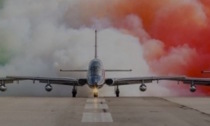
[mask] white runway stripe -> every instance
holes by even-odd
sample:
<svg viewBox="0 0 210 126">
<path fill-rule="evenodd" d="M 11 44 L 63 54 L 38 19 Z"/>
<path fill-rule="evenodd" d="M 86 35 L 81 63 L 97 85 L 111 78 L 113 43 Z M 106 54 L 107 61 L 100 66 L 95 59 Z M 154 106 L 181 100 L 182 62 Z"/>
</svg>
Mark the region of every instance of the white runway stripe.
<svg viewBox="0 0 210 126">
<path fill-rule="evenodd" d="M 108 105 L 106 104 L 102 104 L 98 103 L 100 104 L 87 104 L 85 105 L 85 109 L 108 109 Z"/>
<path fill-rule="evenodd" d="M 111 115 L 112 114 L 108 112 L 108 108 L 109 108 L 107 104 L 106 103 L 105 99 L 91 98 L 92 99 L 87 99 L 86 104 L 84 110 L 85 108 L 85 112 L 83 114 L 81 122 L 113 122 L 113 120 Z"/>
<path fill-rule="evenodd" d="M 82 123 L 83 122 L 113 122 L 112 117 L 110 113 L 83 113 Z"/>
<path fill-rule="evenodd" d="M 102 103 L 100 102 L 105 103 L 106 102 L 105 99 L 99 99 L 93 98 L 95 99 L 87 99 L 87 101 L 85 102 L 92 103 L 97 103 L 95 102 Z"/>
</svg>

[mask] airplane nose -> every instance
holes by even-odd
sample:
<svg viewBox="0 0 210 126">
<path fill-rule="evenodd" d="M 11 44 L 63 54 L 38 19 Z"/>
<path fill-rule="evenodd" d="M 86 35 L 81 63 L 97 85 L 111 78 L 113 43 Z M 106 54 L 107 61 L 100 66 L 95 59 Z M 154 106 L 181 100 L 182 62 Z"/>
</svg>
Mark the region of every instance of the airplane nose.
<svg viewBox="0 0 210 126">
<path fill-rule="evenodd" d="M 92 78 L 92 83 L 95 85 L 99 84 L 98 83 L 98 79 L 96 78 Z"/>
<path fill-rule="evenodd" d="M 91 80 L 88 80 L 89 86 L 90 84 L 92 88 L 93 86 L 96 87 L 98 87 L 100 83 L 100 77 L 96 76 L 94 76 L 89 79 Z"/>
</svg>

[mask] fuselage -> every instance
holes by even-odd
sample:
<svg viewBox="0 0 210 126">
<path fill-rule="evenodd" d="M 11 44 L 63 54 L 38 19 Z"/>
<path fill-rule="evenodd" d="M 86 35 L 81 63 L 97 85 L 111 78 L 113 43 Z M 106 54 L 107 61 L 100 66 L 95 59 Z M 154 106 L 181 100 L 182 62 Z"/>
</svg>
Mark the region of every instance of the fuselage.
<svg viewBox="0 0 210 126">
<path fill-rule="evenodd" d="M 101 60 L 94 58 L 96 59 L 94 59 L 90 61 L 88 70 L 87 74 L 87 78 L 88 86 L 91 88 L 100 88 L 104 85 L 105 77 L 105 71 L 103 67 L 103 65 L 101 61 Z"/>
</svg>

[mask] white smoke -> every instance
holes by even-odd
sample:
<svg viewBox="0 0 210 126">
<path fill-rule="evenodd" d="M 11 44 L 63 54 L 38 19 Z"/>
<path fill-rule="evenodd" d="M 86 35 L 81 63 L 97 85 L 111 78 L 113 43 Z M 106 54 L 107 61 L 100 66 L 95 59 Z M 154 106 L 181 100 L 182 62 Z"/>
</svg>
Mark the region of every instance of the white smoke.
<svg viewBox="0 0 210 126">
<path fill-rule="evenodd" d="M 0 76 L 13 75 L 24 75 L 53 77 L 62 76 L 66 76 L 74 78 L 86 77 L 85 73 L 60 73 L 59 68 L 68 69 L 87 69 L 89 61 L 94 57 L 94 28 L 99 29 L 98 38 L 98 53 L 99 57 L 103 62 L 106 69 L 133 69 L 133 72 L 129 73 L 107 73 L 107 77 L 134 77 L 151 75 L 148 64 L 146 62 L 143 56 L 143 48 L 139 41 L 139 39 L 123 31 L 112 27 L 111 22 L 108 18 L 102 20 L 95 17 L 89 17 L 93 24 L 89 25 L 86 25 L 80 16 L 80 8 L 73 6 L 78 3 L 76 0 L 35 0 L 6 0 L 0 12 L 0 41 L 1 51 L 0 58 L 1 63 L 0 68 Z M 71 96 L 71 87 L 67 86 L 54 86 L 54 90 L 50 93 L 46 93 L 44 89 L 45 84 L 35 84 L 33 85 L 31 81 L 25 81 L 18 85 L 14 84 L 8 85 L 8 91 L 0 95 L 24 95 L 37 96 L 41 95 L 48 96 Z M 139 85 L 125 86 L 120 87 L 121 91 L 121 95 L 125 96 L 154 95 L 161 95 L 170 93 L 167 89 L 159 85 L 157 86 L 151 84 L 148 91 L 143 94 L 139 90 Z M 125 21 L 129 21 L 133 19 L 139 31 L 139 34 L 143 34 L 148 37 L 142 27 L 141 21 L 133 15 L 125 19 Z M 114 88 L 105 86 L 104 88 L 100 90 L 100 96 L 114 96 Z M 78 95 L 83 96 L 91 95 L 90 90 L 86 87 L 78 88 Z M 71 10 L 70 14 L 65 14 Z"/>
</svg>

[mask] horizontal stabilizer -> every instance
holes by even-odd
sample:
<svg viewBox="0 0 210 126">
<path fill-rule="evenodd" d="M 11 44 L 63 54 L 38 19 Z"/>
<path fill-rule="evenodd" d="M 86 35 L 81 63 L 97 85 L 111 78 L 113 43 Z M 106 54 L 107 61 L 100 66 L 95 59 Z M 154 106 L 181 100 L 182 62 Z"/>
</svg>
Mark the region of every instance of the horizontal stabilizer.
<svg viewBox="0 0 210 126">
<path fill-rule="evenodd" d="M 60 69 L 60 72 L 87 72 L 89 70 L 64 70 Z"/>
<path fill-rule="evenodd" d="M 104 71 L 107 72 L 131 72 L 133 70 L 131 69 L 126 69 L 122 70 L 118 69 L 108 69 Z"/>
</svg>

